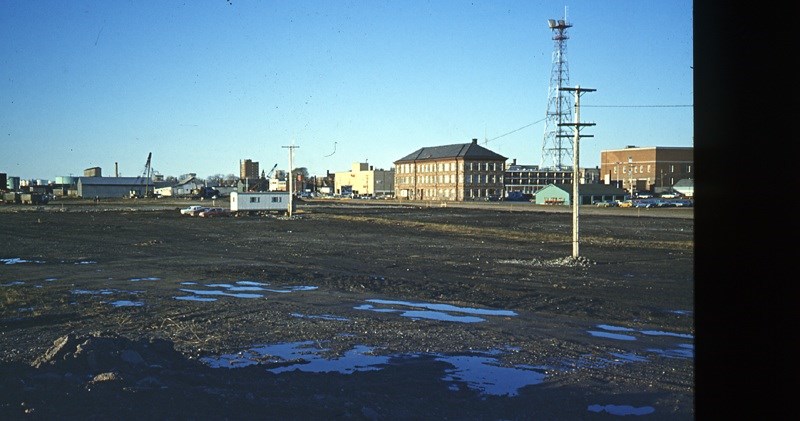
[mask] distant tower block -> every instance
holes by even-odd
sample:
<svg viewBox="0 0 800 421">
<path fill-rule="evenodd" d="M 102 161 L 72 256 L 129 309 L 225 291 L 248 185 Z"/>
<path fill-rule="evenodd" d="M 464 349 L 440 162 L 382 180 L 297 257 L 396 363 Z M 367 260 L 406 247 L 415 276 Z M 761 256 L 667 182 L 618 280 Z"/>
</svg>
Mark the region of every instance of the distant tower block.
<svg viewBox="0 0 800 421">
<path fill-rule="evenodd" d="M 572 121 L 572 95 L 568 92 L 561 91 L 560 87 L 569 87 L 569 74 L 566 53 L 567 29 L 573 26 L 566 21 L 566 12 L 565 19 L 561 20 L 548 19 L 548 24 L 553 33 L 554 49 L 552 56 L 552 65 L 549 89 L 545 128 L 542 151 L 541 168 L 553 168 L 559 170 L 563 170 L 571 167 L 573 144 L 571 130 L 567 127 L 558 126 L 562 123 L 568 123 Z"/>
</svg>

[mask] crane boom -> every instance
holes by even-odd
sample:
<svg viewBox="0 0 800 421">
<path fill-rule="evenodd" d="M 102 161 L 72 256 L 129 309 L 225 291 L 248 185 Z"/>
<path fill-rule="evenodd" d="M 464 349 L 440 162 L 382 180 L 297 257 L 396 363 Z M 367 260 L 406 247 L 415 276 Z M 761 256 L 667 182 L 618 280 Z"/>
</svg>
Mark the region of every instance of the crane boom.
<svg viewBox="0 0 800 421">
<path fill-rule="evenodd" d="M 147 158 L 144 169 L 141 175 L 137 176 L 137 183 L 144 185 L 143 197 L 149 197 L 150 183 L 152 180 L 152 175 L 151 162 L 152 152 L 150 152 Z M 141 193 L 132 189 L 129 196 L 133 198 L 137 197 Z"/>
<path fill-rule="evenodd" d="M 278 165 L 277 163 L 276 163 L 265 177 L 266 178 L 270 178 L 274 171 Z"/>
</svg>

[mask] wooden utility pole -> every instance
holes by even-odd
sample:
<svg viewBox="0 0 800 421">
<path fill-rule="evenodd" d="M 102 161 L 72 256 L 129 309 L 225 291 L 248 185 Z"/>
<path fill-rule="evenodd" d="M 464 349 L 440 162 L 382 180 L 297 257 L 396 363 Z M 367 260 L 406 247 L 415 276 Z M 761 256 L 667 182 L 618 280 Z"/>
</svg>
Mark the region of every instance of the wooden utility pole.
<svg viewBox="0 0 800 421">
<path fill-rule="evenodd" d="M 559 123 L 559 126 L 572 126 L 574 135 L 573 144 L 573 189 L 572 193 L 573 221 L 572 234 L 573 232 L 572 247 L 572 257 L 576 259 L 579 255 L 579 208 L 580 204 L 579 187 L 580 170 L 579 163 L 579 141 L 581 137 L 593 137 L 593 135 L 585 135 L 581 136 L 580 131 L 581 127 L 590 126 L 594 126 L 596 123 L 580 123 L 580 97 L 582 93 L 596 91 L 596 89 L 584 88 L 577 86 L 575 88 L 561 87 L 560 90 L 575 92 L 575 123 Z"/>
</svg>

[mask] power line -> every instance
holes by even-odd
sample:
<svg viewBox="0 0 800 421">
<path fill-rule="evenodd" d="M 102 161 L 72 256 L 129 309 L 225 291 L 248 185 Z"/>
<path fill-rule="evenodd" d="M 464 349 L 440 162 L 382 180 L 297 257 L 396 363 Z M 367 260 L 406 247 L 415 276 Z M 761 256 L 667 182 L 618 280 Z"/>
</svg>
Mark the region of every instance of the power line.
<svg viewBox="0 0 800 421">
<path fill-rule="evenodd" d="M 692 105 L 582 105 L 582 107 L 605 108 L 689 108 L 694 106 Z M 490 139 L 484 140 L 484 145 L 491 141 L 495 140 L 514 133 L 541 122 L 546 120 L 548 118 L 545 118 L 526 125 L 519 128 Z"/>
<path fill-rule="evenodd" d="M 545 120 L 547 118 L 545 118 L 532 123 L 531 123 L 519 128 L 501 135 L 494 138 L 485 140 L 484 143 L 485 144 L 489 142 L 500 138 L 511 134 L 541 122 Z"/>
<path fill-rule="evenodd" d="M 583 107 L 604 108 L 666 108 L 687 107 L 693 107 L 693 105 L 582 105 Z"/>
</svg>

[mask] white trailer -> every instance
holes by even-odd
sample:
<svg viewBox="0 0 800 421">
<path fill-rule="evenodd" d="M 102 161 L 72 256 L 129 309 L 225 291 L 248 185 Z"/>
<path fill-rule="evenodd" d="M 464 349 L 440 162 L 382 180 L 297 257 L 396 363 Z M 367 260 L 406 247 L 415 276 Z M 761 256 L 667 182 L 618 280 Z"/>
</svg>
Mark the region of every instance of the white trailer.
<svg viewBox="0 0 800 421">
<path fill-rule="evenodd" d="M 276 191 L 271 191 L 267 192 L 230 192 L 230 211 L 235 215 L 265 212 L 287 213 L 290 199 L 288 192 Z M 293 212 L 296 204 L 292 201 Z"/>
</svg>

